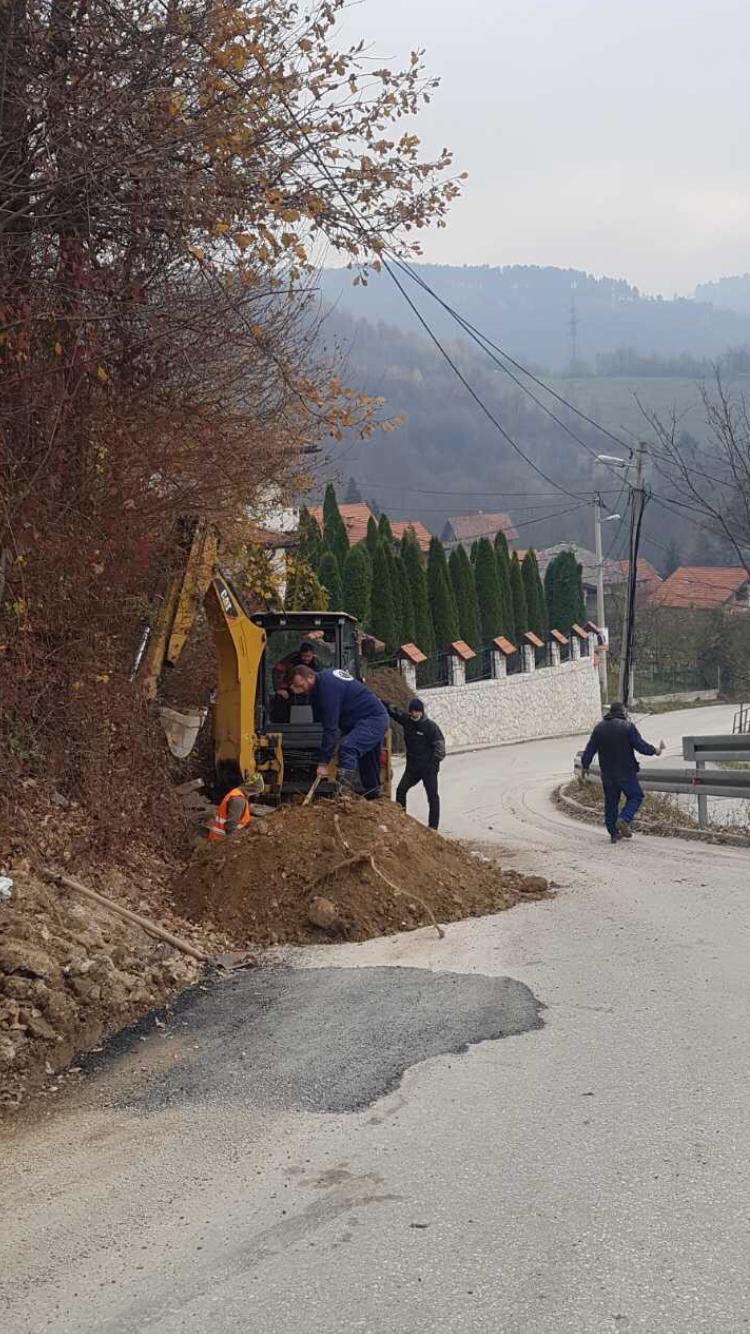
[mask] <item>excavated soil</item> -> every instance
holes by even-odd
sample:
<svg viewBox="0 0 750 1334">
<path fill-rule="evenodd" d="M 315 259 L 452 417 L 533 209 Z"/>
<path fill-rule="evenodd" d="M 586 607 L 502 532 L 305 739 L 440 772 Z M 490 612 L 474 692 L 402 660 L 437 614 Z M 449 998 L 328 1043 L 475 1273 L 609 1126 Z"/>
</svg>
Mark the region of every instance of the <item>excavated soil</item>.
<svg viewBox="0 0 750 1334">
<path fill-rule="evenodd" d="M 439 923 L 503 911 L 521 899 L 545 894 L 549 885 L 540 877 L 525 877 L 424 827 L 390 801 L 373 802 L 322 800 L 311 807 L 289 806 L 252 820 L 248 830 L 222 844 L 202 847 L 174 886 L 177 912 L 225 932 L 236 946 L 300 943 L 337 939 L 357 941 L 431 924 L 430 910 Z M 360 852 L 373 855 L 376 867 L 398 888 L 388 886 L 364 859 L 348 865 L 347 859 Z"/>
</svg>

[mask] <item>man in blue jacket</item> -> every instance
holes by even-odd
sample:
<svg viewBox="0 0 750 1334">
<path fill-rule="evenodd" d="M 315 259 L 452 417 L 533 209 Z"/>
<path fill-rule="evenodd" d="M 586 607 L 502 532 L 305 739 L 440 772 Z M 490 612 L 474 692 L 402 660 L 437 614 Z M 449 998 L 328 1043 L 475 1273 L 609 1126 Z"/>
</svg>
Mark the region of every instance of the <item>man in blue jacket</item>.
<svg viewBox="0 0 750 1334">
<path fill-rule="evenodd" d="M 582 770 L 585 778 L 594 757 L 598 754 L 605 803 L 605 823 L 613 844 L 620 838 L 632 838 L 632 822 L 643 800 L 644 794 L 637 777 L 639 768 L 635 752 L 648 756 L 660 755 L 666 746 L 662 740 L 658 749 L 643 739 L 634 723 L 629 721 L 624 704 L 617 702 L 612 704 L 607 714 L 595 727 L 581 758 Z M 620 799 L 623 794 L 626 800 L 620 811 Z"/>
<path fill-rule="evenodd" d="M 304 665 L 293 669 L 289 687 L 295 695 L 308 697 L 316 719 L 322 724 L 323 732 L 317 775 L 325 778 L 338 741 L 339 745 L 338 768 L 339 782 L 344 790 L 354 790 L 358 769 L 363 793 L 369 799 L 381 796 L 381 750 L 389 722 L 388 715 L 383 705 L 370 689 L 344 669 L 327 669 L 317 673 Z"/>
</svg>

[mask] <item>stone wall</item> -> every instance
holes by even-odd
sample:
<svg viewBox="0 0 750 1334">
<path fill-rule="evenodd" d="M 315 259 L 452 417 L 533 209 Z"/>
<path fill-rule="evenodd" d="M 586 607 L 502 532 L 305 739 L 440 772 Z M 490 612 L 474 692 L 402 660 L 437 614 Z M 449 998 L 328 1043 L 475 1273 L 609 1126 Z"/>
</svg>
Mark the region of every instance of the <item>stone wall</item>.
<svg viewBox="0 0 750 1334">
<path fill-rule="evenodd" d="M 471 683 L 456 687 L 442 687 L 421 691 L 429 715 L 444 731 L 448 752 L 494 746 L 539 738 L 579 734 L 589 731 L 602 716 L 598 676 L 591 657 L 554 668 L 545 668 L 529 673 Z"/>
</svg>

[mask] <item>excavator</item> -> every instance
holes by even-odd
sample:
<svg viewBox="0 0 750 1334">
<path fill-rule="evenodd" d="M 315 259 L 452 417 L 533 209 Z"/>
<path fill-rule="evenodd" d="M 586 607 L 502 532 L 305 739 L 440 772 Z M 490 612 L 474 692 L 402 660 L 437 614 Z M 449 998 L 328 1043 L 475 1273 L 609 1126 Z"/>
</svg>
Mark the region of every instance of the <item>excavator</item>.
<svg viewBox="0 0 750 1334">
<path fill-rule="evenodd" d="M 215 650 L 216 682 L 209 709 L 213 744 L 214 779 L 221 785 L 223 773 L 240 771 L 245 782 L 258 773 L 263 778 L 265 802 L 275 804 L 309 790 L 315 774 L 322 733 L 309 703 L 289 704 L 284 722 L 275 721 L 273 667 L 306 640 L 313 642 L 320 667 L 343 668 L 361 680 L 360 646 L 361 636 L 356 619 L 347 613 L 334 611 L 246 611 L 229 575 L 219 565 L 219 535 L 213 524 L 201 519 L 182 526 L 180 541 L 182 556 L 177 571 L 170 579 L 159 608 L 142 637 L 132 673 L 149 699 L 158 699 L 159 686 L 166 672 L 177 663 L 203 603 Z M 387 732 L 380 765 L 385 796 L 391 795 L 391 739 Z M 322 797 L 335 791 L 335 763 L 330 764 L 330 780 L 317 789 Z"/>
</svg>

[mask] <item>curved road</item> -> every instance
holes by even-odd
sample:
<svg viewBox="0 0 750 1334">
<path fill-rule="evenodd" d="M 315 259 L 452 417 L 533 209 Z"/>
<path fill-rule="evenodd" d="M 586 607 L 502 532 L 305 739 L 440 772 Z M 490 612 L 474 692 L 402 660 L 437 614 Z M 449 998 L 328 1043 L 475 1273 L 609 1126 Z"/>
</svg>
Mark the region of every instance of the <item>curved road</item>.
<svg viewBox="0 0 750 1334">
<path fill-rule="evenodd" d="M 548 800 L 554 783 L 567 775 L 579 741 L 568 738 L 451 757 L 442 771 L 446 832 L 502 845 L 511 864 L 552 877 L 560 887 L 554 900 L 449 927 L 444 942 L 427 930 L 357 946 L 312 949 L 198 995 L 164 1028 L 141 1035 L 70 1093 L 56 1117 L 12 1143 L 0 1169 L 4 1219 L 15 1224 L 12 1245 L 4 1239 L 0 1289 L 8 1329 L 26 1332 L 274 1334 L 623 1334 L 734 1334 L 750 1325 L 748 1148 L 750 879 L 745 851 L 645 838 L 612 848 L 602 830 L 568 821 Z M 643 731 L 676 754 L 682 732 L 722 731 L 732 710 L 705 709 L 645 721 Z"/>
</svg>

